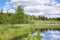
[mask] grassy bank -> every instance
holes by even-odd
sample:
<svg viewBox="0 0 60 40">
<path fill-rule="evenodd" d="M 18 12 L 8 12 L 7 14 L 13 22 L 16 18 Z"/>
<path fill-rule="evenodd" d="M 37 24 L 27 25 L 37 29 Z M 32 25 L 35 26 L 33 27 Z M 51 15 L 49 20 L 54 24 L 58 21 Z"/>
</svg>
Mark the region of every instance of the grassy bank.
<svg viewBox="0 0 60 40">
<path fill-rule="evenodd" d="M 57 21 L 41 21 L 40 19 L 39 21 L 34 21 L 34 24 L 32 24 L 30 23 L 30 24 L 14 24 L 13 26 L 12 24 L 0 24 L 0 40 L 12 40 L 19 37 L 25 37 L 27 35 L 32 33 L 35 32 L 36 30 L 40 30 L 41 32 L 42 30 L 46 30 L 46 29 L 52 29 L 52 30 L 55 29 L 56 30 L 56 29 L 60 29 L 60 25 L 40 25 L 40 24 L 51 24 L 52 23 L 52 24 L 60 24 L 60 21 L 57 22 Z M 25 38 L 24 40 L 28 40 L 29 37 Z M 33 38 L 32 36 L 31 40 L 35 39 L 34 40 L 38 38 Z M 32 39 L 33 38 L 33 39 Z"/>
</svg>

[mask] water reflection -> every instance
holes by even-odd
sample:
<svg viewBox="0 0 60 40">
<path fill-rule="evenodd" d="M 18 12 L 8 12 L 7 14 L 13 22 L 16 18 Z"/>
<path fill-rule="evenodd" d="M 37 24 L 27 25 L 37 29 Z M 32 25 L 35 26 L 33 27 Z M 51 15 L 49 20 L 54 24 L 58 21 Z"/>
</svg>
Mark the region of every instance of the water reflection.
<svg viewBox="0 0 60 40">
<path fill-rule="evenodd" d="M 49 30 L 41 33 L 42 37 L 42 40 L 60 40 L 60 31 L 54 30 Z"/>
</svg>

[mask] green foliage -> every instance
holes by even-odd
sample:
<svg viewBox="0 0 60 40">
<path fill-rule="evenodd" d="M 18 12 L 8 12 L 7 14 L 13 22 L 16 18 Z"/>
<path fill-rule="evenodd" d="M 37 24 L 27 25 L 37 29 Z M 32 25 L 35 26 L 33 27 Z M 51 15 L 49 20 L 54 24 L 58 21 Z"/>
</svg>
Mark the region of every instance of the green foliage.
<svg viewBox="0 0 60 40">
<path fill-rule="evenodd" d="M 0 14 L 0 24 L 2 24 L 7 23 L 8 19 L 7 14 Z"/>
<path fill-rule="evenodd" d="M 38 40 L 41 40 L 40 30 L 39 32 L 38 30 L 37 36 Z"/>
<path fill-rule="evenodd" d="M 17 13 L 16 16 L 17 23 L 24 23 L 26 20 L 25 21 L 26 17 L 24 13 L 24 10 L 22 6 L 18 6 L 16 12 Z"/>
<path fill-rule="evenodd" d="M 16 23 L 16 19 L 15 16 L 17 16 L 13 14 L 10 16 L 9 23 L 11 24 L 15 24 Z"/>
<path fill-rule="evenodd" d="M 16 10 L 16 13 L 15 14 L 10 16 L 10 23 L 15 24 L 19 24 L 26 23 L 27 22 L 25 12 L 24 14 L 24 10 L 22 6 L 18 6 Z"/>
<path fill-rule="evenodd" d="M 3 21 L 1 14 L 0 15 L 0 24 L 4 22 Z"/>
<path fill-rule="evenodd" d="M 18 6 L 16 10 L 16 13 L 15 14 L 11 13 L 13 14 L 7 13 L 0 13 L 0 24 L 6 23 L 7 25 L 7 23 L 14 24 L 18 24 L 27 23 L 28 22 L 26 16 L 26 15 L 22 6 Z"/>
</svg>

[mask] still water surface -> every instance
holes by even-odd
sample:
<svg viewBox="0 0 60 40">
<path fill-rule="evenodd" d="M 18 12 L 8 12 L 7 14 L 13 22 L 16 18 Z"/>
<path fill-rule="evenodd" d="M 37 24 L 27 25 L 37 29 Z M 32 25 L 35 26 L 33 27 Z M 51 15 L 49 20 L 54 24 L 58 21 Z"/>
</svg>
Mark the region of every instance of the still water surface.
<svg viewBox="0 0 60 40">
<path fill-rule="evenodd" d="M 39 34 L 42 36 L 42 40 L 60 40 L 60 31 L 56 30 L 49 30 L 45 31 Z M 37 34 L 37 32 L 36 32 L 31 35 L 30 33 L 30 35 L 35 37 Z"/>
<path fill-rule="evenodd" d="M 42 40 L 60 40 L 60 31 L 54 30 L 49 30 L 41 33 L 42 37 Z"/>
</svg>

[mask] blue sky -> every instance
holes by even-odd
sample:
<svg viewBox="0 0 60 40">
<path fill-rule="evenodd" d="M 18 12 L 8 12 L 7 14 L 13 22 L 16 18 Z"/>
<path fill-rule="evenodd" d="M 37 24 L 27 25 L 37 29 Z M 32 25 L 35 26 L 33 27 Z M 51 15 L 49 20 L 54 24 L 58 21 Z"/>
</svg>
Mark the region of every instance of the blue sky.
<svg viewBox="0 0 60 40">
<path fill-rule="evenodd" d="M 2 8 L 4 13 L 5 12 L 6 13 L 9 8 L 9 12 L 13 12 L 14 13 L 16 8 L 17 8 L 18 5 L 20 5 L 24 6 L 25 13 L 32 15 L 37 15 L 35 16 L 40 15 L 44 15 L 50 17 L 60 17 L 60 0 L 0 0 L 0 11 Z"/>
<path fill-rule="evenodd" d="M 5 7 L 5 3 L 11 1 L 9 0 L 0 0 L 0 7 L 1 9 L 4 5 Z"/>
</svg>

